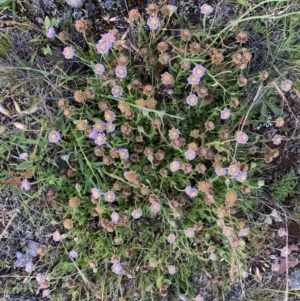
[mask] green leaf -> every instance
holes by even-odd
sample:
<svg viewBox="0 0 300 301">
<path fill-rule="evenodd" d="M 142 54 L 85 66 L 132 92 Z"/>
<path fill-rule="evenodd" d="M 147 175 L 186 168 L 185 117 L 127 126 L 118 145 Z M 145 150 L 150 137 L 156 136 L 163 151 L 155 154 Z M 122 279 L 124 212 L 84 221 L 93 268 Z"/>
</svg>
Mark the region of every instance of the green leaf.
<svg viewBox="0 0 300 301">
<path fill-rule="evenodd" d="M 31 168 L 33 166 L 33 162 L 31 161 L 25 161 L 21 163 L 17 166 L 17 170 L 27 170 Z"/>
<path fill-rule="evenodd" d="M 156 281 L 156 286 L 159 288 L 161 288 L 164 277 L 162 275 L 158 277 Z"/>
<path fill-rule="evenodd" d="M 44 25 L 47 32 L 48 28 L 52 25 L 51 24 L 50 20 L 48 16 L 46 16 L 44 21 Z"/>
<path fill-rule="evenodd" d="M 282 109 L 276 106 L 271 103 L 266 103 L 266 104 L 271 111 L 272 111 L 275 116 L 280 116 L 282 111 Z"/>
<path fill-rule="evenodd" d="M 244 0 L 237 0 L 237 2 L 243 6 L 248 7 L 250 6 L 248 2 Z"/>
</svg>

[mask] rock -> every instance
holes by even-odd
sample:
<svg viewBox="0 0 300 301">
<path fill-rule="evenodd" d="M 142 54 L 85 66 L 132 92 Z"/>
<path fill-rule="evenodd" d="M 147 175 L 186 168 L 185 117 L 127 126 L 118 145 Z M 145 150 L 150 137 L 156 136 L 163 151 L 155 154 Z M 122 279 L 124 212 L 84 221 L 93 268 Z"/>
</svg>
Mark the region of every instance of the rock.
<svg viewBox="0 0 300 301">
<path fill-rule="evenodd" d="M 70 6 L 74 8 L 81 8 L 83 5 L 85 1 L 86 0 L 65 0 L 66 3 Z"/>
</svg>

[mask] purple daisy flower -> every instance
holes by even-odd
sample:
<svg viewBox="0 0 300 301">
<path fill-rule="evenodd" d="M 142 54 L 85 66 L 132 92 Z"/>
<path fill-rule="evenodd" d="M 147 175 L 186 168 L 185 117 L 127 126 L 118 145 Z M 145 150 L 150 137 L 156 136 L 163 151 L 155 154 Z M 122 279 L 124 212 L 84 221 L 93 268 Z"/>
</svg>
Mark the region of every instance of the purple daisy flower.
<svg viewBox="0 0 300 301">
<path fill-rule="evenodd" d="M 123 148 L 121 149 L 120 149 L 117 151 L 120 157 L 120 159 L 125 160 L 127 160 L 129 157 L 129 153 L 127 149 Z"/>
<path fill-rule="evenodd" d="M 57 242 L 60 242 L 62 239 L 62 237 L 58 230 L 57 230 L 51 235 L 53 236 L 53 240 Z"/>
<path fill-rule="evenodd" d="M 185 190 L 186 194 L 190 197 L 193 198 L 197 196 L 198 194 L 198 190 L 195 188 L 190 187 L 192 186 L 187 186 Z"/>
<path fill-rule="evenodd" d="M 90 138 L 95 140 L 99 134 L 99 132 L 94 129 L 93 129 L 91 133 L 89 134 L 89 138 Z"/>
<path fill-rule="evenodd" d="M 217 259 L 216 254 L 213 252 L 210 253 L 210 258 L 212 261 L 216 261 Z"/>
<path fill-rule="evenodd" d="M 118 275 L 122 273 L 123 269 L 122 265 L 119 263 L 114 263 L 112 266 L 112 272 Z"/>
<path fill-rule="evenodd" d="M 161 210 L 161 206 L 159 202 L 152 202 L 151 206 L 150 208 L 153 213 L 157 213 Z"/>
<path fill-rule="evenodd" d="M 179 295 L 179 299 L 182 301 L 187 301 L 187 298 L 183 295 Z"/>
<path fill-rule="evenodd" d="M 275 272 L 279 271 L 280 267 L 281 266 L 277 263 L 273 264 L 272 263 L 271 269 L 274 273 Z"/>
<path fill-rule="evenodd" d="M 264 223 L 268 224 L 269 225 L 273 224 L 272 223 L 272 220 L 270 216 L 267 215 L 264 221 Z"/>
<path fill-rule="evenodd" d="M 53 143 L 57 143 L 61 140 L 61 136 L 59 132 L 55 130 L 51 130 L 48 136 L 48 138 L 49 142 Z"/>
<path fill-rule="evenodd" d="M 238 131 L 236 136 L 237 140 L 238 143 L 242 144 L 246 144 L 248 142 L 248 138 L 249 139 L 247 134 L 241 131 Z"/>
<path fill-rule="evenodd" d="M 173 127 L 169 130 L 168 134 L 171 140 L 175 140 L 179 138 L 180 132 L 179 130 Z"/>
<path fill-rule="evenodd" d="M 98 121 L 100 122 L 96 122 L 93 127 L 94 130 L 99 133 L 104 131 L 106 126 L 106 124 L 102 121 Z"/>
<path fill-rule="evenodd" d="M 28 159 L 28 153 L 22 153 L 19 155 L 19 159 L 26 160 Z"/>
<path fill-rule="evenodd" d="M 198 85 L 200 81 L 201 78 L 200 77 L 193 74 L 189 76 L 187 80 L 189 81 L 187 82 L 191 85 Z"/>
<path fill-rule="evenodd" d="M 282 91 L 286 92 L 290 90 L 292 86 L 292 81 L 288 80 L 284 80 L 282 83 L 281 87 Z"/>
<path fill-rule="evenodd" d="M 282 140 L 282 136 L 278 134 L 276 134 L 272 139 L 274 145 L 278 145 L 281 144 Z"/>
<path fill-rule="evenodd" d="M 285 228 L 279 228 L 278 231 L 278 236 L 281 237 L 287 236 L 287 232 Z"/>
<path fill-rule="evenodd" d="M 173 15 L 171 14 L 176 13 L 178 8 L 176 7 L 178 6 L 171 5 L 167 5 L 168 10 L 170 11 L 170 15 Z"/>
<path fill-rule="evenodd" d="M 176 235 L 174 233 L 170 233 L 167 238 L 167 241 L 171 244 L 173 244 L 174 243 L 176 239 Z"/>
<path fill-rule="evenodd" d="M 101 41 L 100 39 L 96 45 L 96 48 L 98 53 L 103 55 L 108 53 L 111 47 L 111 44 L 108 43 L 101 39 Z"/>
<path fill-rule="evenodd" d="M 218 176 L 222 176 L 226 175 L 227 171 L 225 168 L 221 167 L 217 167 L 216 166 L 215 171 Z"/>
<path fill-rule="evenodd" d="M 189 95 L 186 99 L 186 103 L 190 105 L 191 106 L 196 106 L 198 103 L 198 97 L 194 94 Z"/>
<path fill-rule="evenodd" d="M 70 47 L 65 47 L 63 51 L 63 54 L 66 59 L 72 59 L 74 57 L 75 53 L 75 52 L 74 48 Z"/>
<path fill-rule="evenodd" d="M 102 35 L 102 39 L 100 39 L 109 44 L 110 44 L 110 48 L 112 46 L 113 42 L 115 42 L 116 39 L 114 35 L 110 33 L 105 33 L 107 34 Z"/>
<path fill-rule="evenodd" d="M 191 149 L 190 149 L 186 151 L 185 154 L 185 158 L 190 161 L 194 159 L 195 159 L 196 155 L 196 151 L 195 151 Z"/>
<path fill-rule="evenodd" d="M 50 26 L 47 31 L 46 36 L 49 38 L 53 38 L 55 35 L 55 30 L 53 26 Z"/>
<path fill-rule="evenodd" d="M 111 133 L 114 132 L 116 127 L 115 124 L 114 124 L 110 122 L 106 123 L 106 131 L 107 133 Z"/>
<path fill-rule="evenodd" d="M 229 237 L 233 235 L 233 228 L 228 227 L 224 227 L 223 229 L 223 233 L 222 231 L 223 235 L 225 235 L 227 237 Z"/>
<path fill-rule="evenodd" d="M 236 178 L 238 182 L 243 183 L 247 178 L 247 172 L 239 172 L 238 176 Z"/>
<path fill-rule="evenodd" d="M 195 75 L 195 76 L 200 78 L 204 76 L 205 72 L 205 68 L 201 65 L 196 65 L 193 69 L 193 75 Z"/>
<path fill-rule="evenodd" d="M 105 135 L 106 134 L 98 133 L 94 141 L 95 141 L 95 145 L 96 144 L 99 146 L 103 145 L 106 141 L 107 139 Z"/>
<path fill-rule="evenodd" d="M 150 17 L 147 22 L 148 27 L 152 30 L 155 30 L 159 28 L 161 23 L 160 24 L 160 20 L 158 18 L 154 17 Z"/>
<path fill-rule="evenodd" d="M 105 68 L 103 64 L 99 63 L 95 65 L 95 73 L 100 76 L 105 72 Z"/>
<path fill-rule="evenodd" d="M 136 210 L 133 210 L 131 214 L 134 219 L 139 219 L 142 215 L 142 210 L 138 209 L 134 209 Z"/>
<path fill-rule="evenodd" d="M 227 108 L 224 108 L 221 112 L 221 114 L 220 118 L 224 120 L 228 119 L 229 118 L 231 114 L 231 110 Z"/>
<path fill-rule="evenodd" d="M 72 250 L 69 252 L 69 256 L 72 258 L 77 258 L 78 256 L 78 252 L 76 250 Z"/>
<path fill-rule="evenodd" d="M 229 175 L 234 176 L 232 177 L 237 177 L 239 175 L 240 171 L 239 167 L 236 165 L 233 164 L 228 167 L 228 171 L 227 171 Z"/>
<path fill-rule="evenodd" d="M 65 161 L 68 161 L 70 157 L 70 155 L 68 154 L 64 154 L 63 156 L 62 154 L 60 158 Z"/>
<path fill-rule="evenodd" d="M 195 301 L 204 301 L 204 297 L 199 294 L 196 296 L 196 297 Z"/>
<path fill-rule="evenodd" d="M 170 164 L 170 169 L 173 173 L 174 172 L 180 169 L 181 165 L 180 161 L 172 161 Z"/>
<path fill-rule="evenodd" d="M 116 115 L 113 111 L 109 110 L 106 110 L 104 114 L 104 118 L 107 122 L 111 122 L 115 121 L 116 117 Z"/>
<path fill-rule="evenodd" d="M 26 179 L 24 179 L 21 183 L 21 188 L 25 191 L 29 191 L 30 189 L 30 182 Z"/>
<path fill-rule="evenodd" d="M 112 94 L 114 97 L 118 97 L 123 95 L 123 89 L 122 87 L 118 85 L 114 85 L 111 90 Z"/>
<path fill-rule="evenodd" d="M 250 232 L 249 228 L 243 228 L 245 229 L 241 229 L 238 234 L 239 237 L 243 237 L 249 234 Z"/>
<path fill-rule="evenodd" d="M 115 73 L 118 78 L 125 78 L 127 75 L 127 68 L 124 66 L 119 66 L 115 69 Z"/>
<path fill-rule="evenodd" d="M 109 191 L 105 193 L 104 196 L 105 200 L 110 203 L 114 202 L 116 198 L 116 196 L 114 192 L 113 191 Z"/>
<path fill-rule="evenodd" d="M 119 220 L 119 214 L 116 212 L 112 212 L 111 217 L 111 219 L 113 223 L 117 223 Z"/>
<path fill-rule="evenodd" d="M 176 272 L 176 266 L 174 265 L 170 265 L 169 264 L 168 269 L 169 274 L 174 275 Z"/>
<path fill-rule="evenodd" d="M 211 14 L 213 11 L 213 7 L 207 4 L 203 4 L 200 8 L 202 14 L 207 15 Z"/>
<path fill-rule="evenodd" d="M 45 288 L 42 292 L 42 298 L 45 298 L 49 296 L 49 290 L 45 290 Z"/>
<path fill-rule="evenodd" d="M 281 257 L 287 257 L 291 252 L 287 246 L 286 246 L 282 248 L 281 251 Z"/>
<path fill-rule="evenodd" d="M 186 237 L 189 238 L 194 237 L 194 233 L 195 229 L 193 228 L 189 228 L 184 231 Z"/>
<path fill-rule="evenodd" d="M 45 276 L 43 274 L 39 273 L 36 275 L 36 279 L 39 284 L 43 284 L 46 280 Z"/>
<path fill-rule="evenodd" d="M 99 199 L 99 198 L 101 194 L 100 190 L 97 188 L 93 188 L 91 189 L 92 197 L 95 199 Z"/>
<path fill-rule="evenodd" d="M 31 273 L 33 270 L 33 263 L 32 262 L 28 262 L 25 267 L 25 271 L 28 273 Z"/>
<path fill-rule="evenodd" d="M 272 217 L 273 217 L 276 222 L 282 222 L 282 219 L 279 214 L 277 210 L 275 209 L 273 209 L 270 215 Z"/>
</svg>

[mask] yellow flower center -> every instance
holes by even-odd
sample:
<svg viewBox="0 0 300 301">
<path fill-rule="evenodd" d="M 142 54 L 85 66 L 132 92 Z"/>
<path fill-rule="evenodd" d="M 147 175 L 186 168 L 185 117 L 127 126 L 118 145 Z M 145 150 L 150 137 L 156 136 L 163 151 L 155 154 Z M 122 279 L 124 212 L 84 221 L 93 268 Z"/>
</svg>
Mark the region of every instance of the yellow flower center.
<svg viewBox="0 0 300 301">
<path fill-rule="evenodd" d="M 192 191 L 191 194 L 191 196 L 196 196 L 196 192 L 194 191 Z"/>
<path fill-rule="evenodd" d="M 191 97 L 190 100 L 190 102 L 195 103 L 196 102 L 196 98 L 195 97 Z"/>
<path fill-rule="evenodd" d="M 236 167 L 231 167 L 231 172 L 235 173 L 237 171 Z"/>
<path fill-rule="evenodd" d="M 190 78 L 192 82 L 196 82 L 197 81 L 197 77 L 195 76 L 193 76 Z"/>
<path fill-rule="evenodd" d="M 112 199 L 112 195 L 110 194 L 108 194 L 107 197 L 107 199 Z"/>
<path fill-rule="evenodd" d="M 210 9 L 211 8 L 207 5 L 205 5 L 204 8 L 205 11 L 209 11 Z"/>
<path fill-rule="evenodd" d="M 157 20 L 155 19 L 153 19 L 149 22 L 153 25 L 156 25 L 157 24 Z"/>
<path fill-rule="evenodd" d="M 224 117 L 229 117 L 230 115 L 230 113 L 228 112 L 224 112 Z"/>
<path fill-rule="evenodd" d="M 55 140 L 56 138 L 57 140 L 57 135 L 54 133 L 51 134 L 51 139 Z"/>
<path fill-rule="evenodd" d="M 55 232 L 54 237 L 55 239 L 59 239 L 60 238 L 60 234 L 56 233 Z"/>
<path fill-rule="evenodd" d="M 97 139 L 98 142 L 102 142 L 103 141 L 103 137 L 102 136 L 98 136 Z"/>
<path fill-rule="evenodd" d="M 65 52 L 66 56 L 70 56 L 71 55 L 71 51 L 68 47 Z"/>
<path fill-rule="evenodd" d="M 118 73 L 119 71 L 119 74 L 123 75 L 121 74 L 124 74 L 124 70 L 123 69 L 119 69 Z"/>
<path fill-rule="evenodd" d="M 284 84 L 285 89 L 286 88 L 290 88 L 291 85 L 287 82 L 285 83 Z"/>
<path fill-rule="evenodd" d="M 101 66 L 97 66 L 96 69 L 97 71 L 101 71 L 102 69 L 102 67 Z"/>
<path fill-rule="evenodd" d="M 201 75 L 203 72 L 200 68 L 196 70 L 196 73 L 199 75 Z"/>
<path fill-rule="evenodd" d="M 171 164 L 172 169 L 176 169 L 177 167 L 177 162 L 176 164 L 175 162 Z"/>
<path fill-rule="evenodd" d="M 115 88 L 114 90 L 115 94 L 119 94 L 120 93 L 120 89 L 119 88 Z"/>
</svg>

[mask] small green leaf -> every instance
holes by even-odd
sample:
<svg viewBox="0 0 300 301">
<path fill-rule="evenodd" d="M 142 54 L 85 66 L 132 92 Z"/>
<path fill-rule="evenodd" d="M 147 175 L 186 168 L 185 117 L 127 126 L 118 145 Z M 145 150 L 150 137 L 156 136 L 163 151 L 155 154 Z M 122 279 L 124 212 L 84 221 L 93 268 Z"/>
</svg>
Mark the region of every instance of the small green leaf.
<svg viewBox="0 0 300 301">
<path fill-rule="evenodd" d="M 51 24 L 50 20 L 48 16 L 46 16 L 44 21 L 44 25 L 46 30 L 47 31 Z"/>
<path fill-rule="evenodd" d="M 162 275 L 158 277 L 156 281 L 156 286 L 159 288 L 161 288 L 164 277 Z"/>
<path fill-rule="evenodd" d="M 33 165 L 33 162 L 31 161 L 23 161 L 25 162 L 21 162 L 17 167 L 17 170 L 26 170 L 30 169 Z"/>
</svg>

